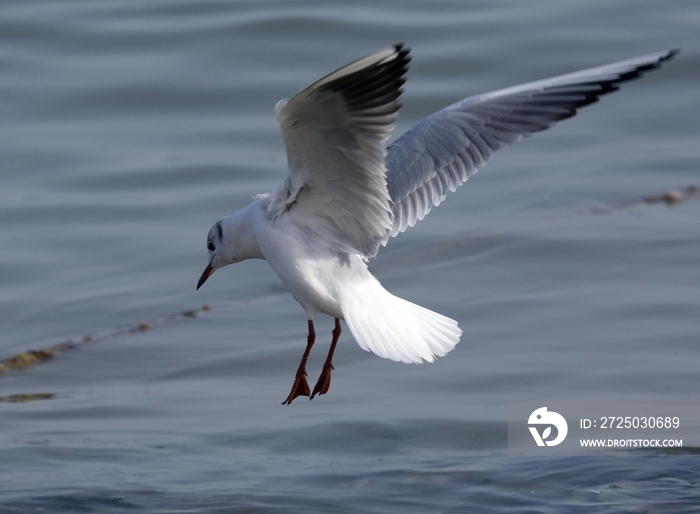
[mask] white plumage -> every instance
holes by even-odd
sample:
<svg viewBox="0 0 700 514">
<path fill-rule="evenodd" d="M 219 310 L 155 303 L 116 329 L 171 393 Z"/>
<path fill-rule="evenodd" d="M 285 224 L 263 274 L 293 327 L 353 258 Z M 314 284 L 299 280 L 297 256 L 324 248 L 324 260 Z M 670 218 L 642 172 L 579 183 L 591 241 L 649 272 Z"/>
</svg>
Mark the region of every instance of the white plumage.
<svg viewBox="0 0 700 514">
<path fill-rule="evenodd" d="M 218 221 L 208 234 L 209 262 L 198 282 L 198 289 L 217 268 L 251 258 L 265 258 L 307 313 L 309 332 L 307 346 L 286 404 L 300 395 L 326 394 L 330 383 L 333 353 L 340 334 L 340 318 L 345 320 L 360 347 L 390 360 L 419 363 L 447 354 L 459 342 L 462 332 L 456 321 L 390 294 L 368 271 L 366 263 L 388 239 L 412 226 L 488 161 L 496 151 L 575 114 L 577 109 L 616 89 L 621 82 L 630 80 L 672 58 L 678 50 L 663 52 L 464 99 L 424 119 L 386 149 L 385 144 L 398 116 L 399 98 L 410 59 L 409 50 L 400 43 L 363 58 L 332 73 L 297 93 L 291 100 L 281 100 L 274 108 L 282 129 L 288 157 L 288 177 L 271 193 L 259 194 L 251 205 Z M 313 319 L 318 312 L 335 317 L 333 341 L 320 377 L 312 394 L 306 380 L 306 361 L 315 339 Z"/>
</svg>

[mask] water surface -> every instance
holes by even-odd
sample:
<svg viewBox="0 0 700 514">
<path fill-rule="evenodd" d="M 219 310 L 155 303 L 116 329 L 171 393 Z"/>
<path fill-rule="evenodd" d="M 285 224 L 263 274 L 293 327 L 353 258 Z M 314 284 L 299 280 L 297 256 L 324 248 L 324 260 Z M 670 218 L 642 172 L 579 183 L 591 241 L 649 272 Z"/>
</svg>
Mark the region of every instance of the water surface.
<svg viewBox="0 0 700 514">
<path fill-rule="evenodd" d="M 523 397 L 571 403 L 576 398 L 614 397 L 626 405 L 697 405 L 700 320 L 700 202 L 690 199 L 674 206 L 641 201 L 644 197 L 700 183 L 697 138 L 700 7 L 693 2 L 353 2 L 112 2 L 5 1 L 0 8 L 0 283 L 0 359 L 67 341 L 87 342 L 23 371 L 7 371 L 0 380 L 0 512 L 58 511 L 75 512 L 623 512 L 698 512 L 700 463 L 692 450 L 620 452 L 605 456 L 517 459 L 507 453 L 508 403 Z M 438 108 L 472 94 L 660 50 L 682 47 L 678 59 L 549 131 L 504 151 L 417 226 L 390 242 L 370 267 L 391 292 L 458 320 L 465 336 L 450 356 L 419 367 L 387 361 L 362 351 L 345 329 L 336 354 L 332 388 L 327 396 L 283 407 L 305 341 L 305 315 L 264 262 L 247 262 L 218 271 L 198 293 L 193 289 L 206 262 L 205 237 L 212 223 L 283 180 L 286 158 L 273 111 L 275 103 L 345 63 L 401 40 L 414 49 L 398 134 Z M 318 343 L 307 367 L 313 384 L 324 360 L 333 320 L 317 318 Z"/>
</svg>

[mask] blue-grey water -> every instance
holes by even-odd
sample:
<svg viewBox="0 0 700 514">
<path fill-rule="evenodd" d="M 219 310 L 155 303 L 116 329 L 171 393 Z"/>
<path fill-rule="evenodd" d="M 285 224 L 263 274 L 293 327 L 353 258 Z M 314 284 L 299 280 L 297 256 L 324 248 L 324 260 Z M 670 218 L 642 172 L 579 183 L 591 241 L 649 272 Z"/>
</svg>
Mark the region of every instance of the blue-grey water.
<svg viewBox="0 0 700 514">
<path fill-rule="evenodd" d="M 588 456 L 517 458 L 508 456 L 508 405 L 521 397 L 570 405 L 577 399 L 616 398 L 620 407 L 697 409 L 700 384 L 700 202 L 696 196 L 671 206 L 643 198 L 700 184 L 700 4 L 693 1 L 372 2 L 202 1 L 5 1 L 0 6 L 0 361 L 29 350 L 82 341 L 46 362 L 0 374 L 0 512 L 416 512 L 587 512 L 700 512 L 700 456 L 696 450 L 613 452 Z M 558 126 L 502 152 L 422 222 L 389 243 L 370 267 L 392 293 L 457 319 L 465 335 L 450 355 L 420 367 L 391 362 L 360 350 L 346 328 L 339 343 L 330 394 L 282 407 L 305 344 L 305 314 L 263 260 L 247 262 L 218 271 L 198 293 L 194 286 L 206 262 L 206 235 L 211 224 L 282 181 L 287 160 L 272 106 L 348 61 L 401 40 L 414 49 L 397 135 L 436 109 L 472 94 L 680 46 L 679 58 Z M 317 317 L 318 342 L 308 367 L 312 385 L 324 359 L 333 320 Z"/>
</svg>

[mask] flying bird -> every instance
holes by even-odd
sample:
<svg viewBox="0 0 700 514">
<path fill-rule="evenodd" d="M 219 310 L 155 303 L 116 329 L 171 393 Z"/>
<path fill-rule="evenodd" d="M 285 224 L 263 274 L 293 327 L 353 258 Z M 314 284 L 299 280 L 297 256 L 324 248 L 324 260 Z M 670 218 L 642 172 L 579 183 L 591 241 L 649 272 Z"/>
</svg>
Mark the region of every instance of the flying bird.
<svg viewBox="0 0 700 514">
<path fill-rule="evenodd" d="M 398 117 L 402 88 L 411 58 L 409 48 L 399 43 L 346 65 L 277 104 L 274 111 L 280 123 L 288 157 L 288 175 L 272 192 L 257 195 L 251 204 L 215 223 L 207 235 L 208 263 L 197 284 L 197 290 L 219 268 L 251 258 L 265 259 L 306 312 L 308 323 L 307 343 L 290 392 L 282 404 L 290 404 L 296 397 L 326 394 L 330 386 L 333 355 L 341 332 L 340 319 L 344 320 L 361 348 L 388 359 L 410 363 L 430 362 L 452 350 L 463 334 L 456 321 L 390 294 L 368 270 L 367 263 L 387 241 L 415 224 L 488 161 L 494 152 L 577 114 L 577 110 L 618 89 L 619 85 L 658 67 L 675 56 L 680 50 L 665 51 L 466 98 L 425 118 L 389 146 L 384 146 Z M 335 318 L 330 349 L 313 392 L 307 383 L 306 362 L 316 338 L 313 321 L 318 312 Z"/>
</svg>

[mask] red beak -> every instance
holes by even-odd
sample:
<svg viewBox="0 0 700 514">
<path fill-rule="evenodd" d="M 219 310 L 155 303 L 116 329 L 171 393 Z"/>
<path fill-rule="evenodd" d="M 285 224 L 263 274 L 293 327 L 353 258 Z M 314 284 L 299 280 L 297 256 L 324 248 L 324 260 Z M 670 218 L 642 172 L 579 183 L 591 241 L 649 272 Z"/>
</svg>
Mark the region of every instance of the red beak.
<svg viewBox="0 0 700 514">
<path fill-rule="evenodd" d="M 201 287 L 208 278 L 212 275 L 215 270 L 211 265 L 212 264 L 208 264 L 204 270 L 197 284 L 197 290 Z"/>
</svg>

